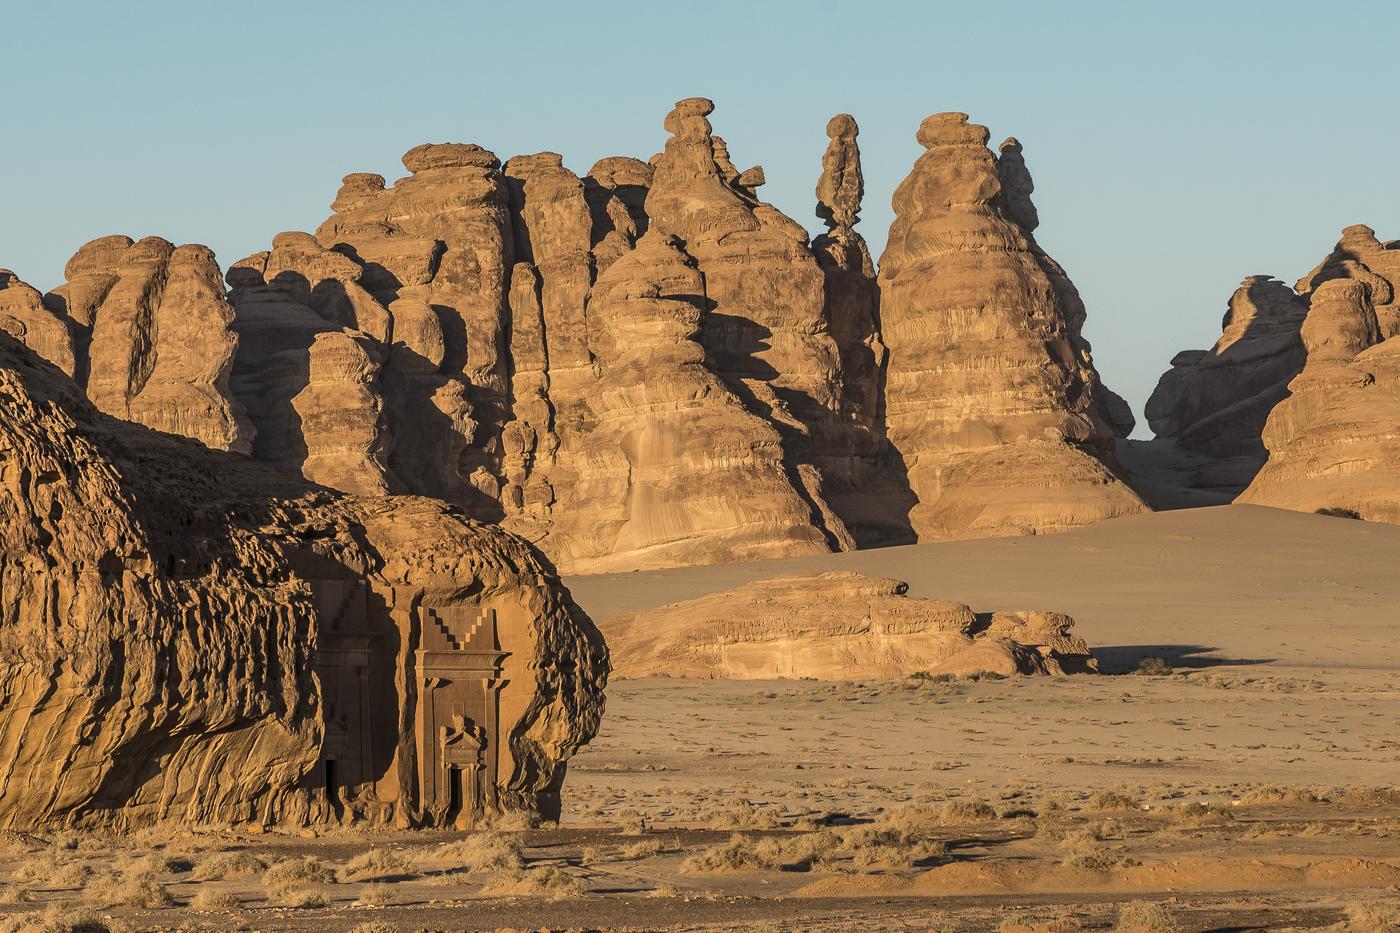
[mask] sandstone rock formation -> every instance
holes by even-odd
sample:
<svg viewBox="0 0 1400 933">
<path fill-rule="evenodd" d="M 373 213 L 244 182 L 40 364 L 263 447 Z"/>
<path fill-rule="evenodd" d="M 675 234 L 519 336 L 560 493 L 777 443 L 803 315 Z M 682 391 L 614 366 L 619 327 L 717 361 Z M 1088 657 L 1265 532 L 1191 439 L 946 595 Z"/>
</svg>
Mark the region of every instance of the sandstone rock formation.
<svg viewBox="0 0 1400 933">
<path fill-rule="evenodd" d="M 1308 304 L 1289 287 L 1266 276 L 1250 276 L 1231 297 L 1224 319 L 1222 336 L 1209 351 L 1184 351 L 1172 359 L 1172 369 L 1163 375 L 1145 407 L 1150 427 L 1159 438 L 1170 438 L 1185 449 L 1212 457 L 1214 461 L 1193 484 L 1239 490 L 1249 483 L 1267 456 L 1260 438 L 1268 414 L 1288 393 L 1288 384 L 1302 367 L 1305 353 L 1299 334 Z"/>
<path fill-rule="evenodd" d="M 1380 244 L 1370 227 L 1357 225 L 1346 228 L 1333 252 L 1292 288 L 1265 276 L 1250 276 L 1231 299 L 1221 338 L 1211 350 L 1178 353 L 1148 402 L 1146 412 L 1157 439 L 1134 453 L 1134 474 L 1155 470 L 1181 491 L 1222 492 L 1229 500 L 1250 487 L 1249 501 L 1298 507 L 1332 493 L 1354 502 L 1366 498 L 1369 483 L 1378 500 L 1364 511 L 1380 519 L 1389 513 L 1385 476 L 1374 473 L 1388 445 L 1390 415 L 1384 386 L 1389 350 L 1370 346 L 1387 343 L 1400 327 L 1394 298 L 1400 278 L 1400 251 L 1395 243 Z M 1339 358 L 1330 329 L 1361 329 L 1342 340 Z M 1364 290 L 1325 290 L 1328 283 L 1359 282 Z M 1362 394 L 1351 392 L 1353 378 L 1375 390 Z M 1375 319 L 1374 331 L 1356 321 Z"/>
<path fill-rule="evenodd" d="M 1288 385 L 1288 396 L 1271 411 L 1261 437 L 1269 452 L 1268 461 L 1237 501 L 1302 510 L 1343 509 L 1369 520 L 1400 523 L 1400 339 L 1384 339 L 1374 303 L 1372 284 L 1358 276 L 1326 279 L 1315 286 L 1300 334 L 1307 358 L 1302 370 Z"/>
<path fill-rule="evenodd" d="M 660 675 L 733 679 L 802 678 L 841 680 L 899 677 L 915 674 L 1065 674 L 1097 671 L 1097 665 L 1083 639 L 1070 634 L 1074 621 L 1061 613 L 1033 611 L 978 614 L 956 602 L 908 597 L 906 583 L 842 570 L 815 575 L 777 577 L 697 599 L 615 618 L 603 624 L 616 673 L 627 676 Z"/>
<path fill-rule="evenodd" d="M 155 236 L 134 243 L 127 237 L 117 236 L 91 241 L 78 251 L 65 269 L 69 282 L 52 292 L 47 301 L 73 334 L 73 363 L 66 366 L 60 348 L 52 348 L 58 358 L 30 343 L 63 370 L 73 374 L 94 404 L 107 413 L 169 433 L 193 438 L 212 448 L 248 452 L 253 432 L 241 408 L 231 401 L 227 384 L 237 340 L 229 330 L 233 312 L 225 299 L 221 272 L 210 249 L 196 244 L 178 247 Z"/>
<path fill-rule="evenodd" d="M 599 634 L 526 543 L 427 498 L 348 497 L 292 479 L 239 455 L 220 452 L 101 415 L 67 377 L 6 334 L 0 334 L 0 732 L 7 765 L 0 777 L 0 824 L 8 829 L 78 825 L 126 828 L 154 823 L 309 824 L 355 819 L 398 825 L 468 825 L 483 813 L 504 808 L 556 813 L 566 760 L 597 729 L 608 662 Z M 204 255 L 146 244 L 138 270 L 169 260 L 165 296 L 184 286 L 186 305 L 212 307 L 182 263 L 203 263 Z M 99 326 L 116 296 L 124 307 L 161 308 L 161 301 L 123 286 L 121 274 L 96 312 Z"/>
<path fill-rule="evenodd" d="M 805 229 L 757 196 L 766 178 L 761 166 L 740 170 L 709 123 L 710 100 L 682 99 L 664 121 L 671 138 L 650 164 L 624 155 L 601 159 L 580 179 L 551 151 L 501 161 L 479 145 L 420 144 L 402 157 L 409 175 L 391 184 L 375 173 L 348 174 L 316 234 L 280 233 L 268 249 L 233 264 L 226 301 L 212 256 L 202 247 L 108 236 L 85 245 L 67 266 L 67 282 L 40 301 L 18 283 L 0 292 L 0 324 L 73 376 L 103 411 L 228 450 L 247 452 L 288 475 L 356 495 L 427 494 L 528 538 L 567 570 L 707 562 L 909 542 L 925 536 L 1053 531 L 1141 507 L 1113 476 L 1111 437 L 1132 427 L 1124 404 L 1100 385 L 1081 331 L 1085 309 L 1068 277 L 1034 242 L 1033 183 L 1014 139 L 995 160 L 982 144 L 937 147 L 901 190 L 933 200 L 903 211 L 887 263 L 900 356 L 892 361 L 881 329 L 881 284 L 857 226 L 864 187 L 855 120 L 845 113 L 830 120 L 816 202 L 827 230 L 810 243 Z M 926 246 L 942 235 L 963 245 L 935 256 Z"/>
<path fill-rule="evenodd" d="M 64 371 L 69 376 L 74 375 L 77 362 L 74 347 L 73 327 L 65 316 L 54 312 L 44 305 L 42 294 L 22 281 L 10 270 L 0 269 L 0 329 Z"/>
<path fill-rule="evenodd" d="M 1299 294 L 1308 295 L 1326 281 L 1338 278 L 1359 279 L 1371 287 L 1371 300 L 1375 308 L 1382 340 L 1400 334 L 1400 272 L 1400 241 L 1379 242 L 1373 229 L 1364 225 L 1353 225 L 1343 229 L 1341 238 L 1331 253 L 1311 272 L 1295 284 Z"/>
<path fill-rule="evenodd" d="M 996 160 L 987 148 L 987 129 L 967 122 L 966 114 L 938 114 L 924 120 L 917 137 L 926 150 L 892 198 L 896 216 L 880 266 L 881 321 L 890 355 L 885 405 L 889 440 L 902 456 L 917 503 L 909 516 L 920 538 L 1041 533 L 1144 510 L 1144 504 L 1116 477 L 1112 465 L 1113 429 L 1103 415 L 1088 347 L 1078 335 L 1083 309 L 1062 274 L 1035 245 L 1021 222 L 1031 223 L 1026 183 L 1008 209 Z"/>
<path fill-rule="evenodd" d="M 572 451 L 578 474 L 577 484 L 559 512 L 546 544 L 564 565 L 584 573 L 825 552 L 827 542 L 809 520 L 810 508 L 784 467 L 780 434 L 772 425 L 749 411 L 718 376 L 705 367 L 706 355 L 701 343 L 705 281 L 672 236 L 653 230 L 597 279 L 589 312 L 590 341 L 600 374 L 587 399 L 593 422 Z"/>
</svg>

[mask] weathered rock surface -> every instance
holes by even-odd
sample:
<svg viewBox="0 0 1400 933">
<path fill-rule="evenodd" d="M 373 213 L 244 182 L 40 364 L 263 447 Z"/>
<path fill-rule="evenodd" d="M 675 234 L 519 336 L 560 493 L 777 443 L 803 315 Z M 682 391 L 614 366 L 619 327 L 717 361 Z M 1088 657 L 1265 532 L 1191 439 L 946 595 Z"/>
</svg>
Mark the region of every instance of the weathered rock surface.
<svg viewBox="0 0 1400 933">
<path fill-rule="evenodd" d="M 46 303 L 60 315 L 73 335 L 72 365 L 41 350 L 44 356 L 75 377 L 95 405 L 107 413 L 169 433 L 196 439 L 214 449 L 248 452 L 253 431 L 241 407 L 232 402 L 227 385 L 237 340 L 229 329 L 233 312 L 225 298 L 221 272 L 210 250 L 198 244 L 177 247 L 155 236 L 133 243 L 128 237 L 112 236 L 93 241 L 82 247 L 65 268 L 69 281 L 50 295 Z"/>
<path fill-rule="evenodd" d="M 44 305 L 42 294 L 22 281 L 10 270 L 0 269 L 0 329 L 27 346 L 70 376 L 74 375 L 77 362 L 74 350 L 73 328 L 65 315 L 53 311 Z"/>
<path fill-rule="evenodd" d="M 561 506 L 545 544 L 563 565 L 586 573 L 826 552 L 828 548 L 820 531 L 809 522 L 810 508 L 784 468 L 780 435 L 773 426 L 748 410 L 719 377 L 705 367 L 706 355 L 700 342 L 706 297 L 705 283 L 693 260 L 681 252 L 674 237 L 653 230 L 597 279 L 589 311 L 590 339 L 600 376 L 587 397 L 592 421 L 571 452 L 578 474 L 577 483 Z"/>
<path fill-rule="evenodd" d="M 1380 244 L 1369 226 L 1347 226 L 1334 250 L 1292 289 L 1266 276 L 1247 277 L 1231 299 L 1220 339 L 1210 351 L 1184 351 L 1176 356 L 1148 402 L 1146 412 L 1157 439 L 1133 452 L 1135 478 L 1159 473 L 1170 493 L 1160 504 L 1191 504 L 1202 492 L 1232 499 L 1249 488 L 1249 501 L 1300 508 L 1318 496 L 1334 495 L 1358 502 L 1373 494 L 1381 499 L 1366 512 L 1384 521 L 1387 478 L 1374 472 L 1390 443 L 1390 410 L 1385 382 L 1391 348 L 1382 349 L 1400 328 L 1395 296 L 1400 276 L 1400 251 L 1395 243 Z M 1332 282 L 1359 282 L 1364 290 L 1324 290 Z M 1356 379 L 1373 391 L 1352 393 Z"/>
<path fill-rule="evenodd" d="M 987 148 L 987 129 L 967 122 L 966 114 L 938 114 L 924 120 L 917 137 L 927 150 L 893 196 L 896 218 L 880 265 L 881 319 L 890 356 L 885 405 L 889 440 L 902 456 L 917 503 L 909 516 L 920 538 L 1042 533 L 1145 510 L 1141 501 L 1114 473 L 1111 454 L 1114 433 L 1095 396 L 1098 380 L 1078 329 L 1083 309 L 1067 282 L 1012 215 L 1028 223 L 1024 188 L 1008 214 L 996 160 Z"/>
<path fill-rule="evenodd" d="M 1372 228 L 1364 225 L 1353 225 L 1343 229 L 1341 238 L 1331 253 L 1311 272 L 1296 283 L 1296 290 L 1303 295 L 1309 294 L 1325 282 L 1337 278 L 1356 279 L 1367 283 L 1371 289 L 1371 300 L 1375 309 L 1382 339 L 1393 337 L 1400 333 L 1400 241 L 1379 242 Z"/>
<path fill-rule="evenodd" d="M 1081 331 L 1085 309 L 1068 277 L 1034 242 L 1033 184 L 1015 139 L 994 160 L 982 135 L 969 146 L 939 143 L 901 190 L 929 201 L 904 210 L 887 264 L 901 354 L 892 361 L 881 328 L 881 288 L 866 243 L 856 230 L 864 187 L 855 119 L 843 113 L 830 120 L 816 202 L 827 230 L 812 242 L 799 224 L 759 198 L 763 167 L 738 168 L 709 122 L 710 100 L 682 99 L 664 121 L 671 138 L 650 164 L 621 155 L 600 160 L 580 179 L 551 151 L 501 161 L 479 145 L 421 144 L 402 157 L 409 175 L 391 184 L 375 173 L 348 174 L 316 234 L 285 233 L 229 270 L 227 301 L 208 250 L 116 236 L 91 241 L 69 263 L 66 283 L 37 303 L 31 289 L 6 288 L 1 323 L 77 379 L 103 411 L 253 456 L 289 475 L 357 495 L 430 495 L 539 543 L 564 569 L 691 563 L 909 542 L 921 536 L 1048 532 L 1141 507 L 1113 475 L 1112 435 L 1132 428 L 1125 404 L 1100 385 Z M 618 316 L 620 307 L 640 314 L 645 326 Z M 942 236 L 957 248 L 927 251 Z M 629 263 L 652 232 L 659 238 Z"/>
<path fill-rule="evenodd" d="M 1301 510 L 1346 509 L 1368 520 L 1400 523 L 1400 339 L 1384 339 L 1373 301 L 1373 286 L 1358 275 L 1328 279 L 1314 286 L 1301 336 L 1307 359 L 1301 371 L 1288 385 L 1288 396 L 1271 411 L 1261 437 L 1270 454 L 1267 462 L 1237 501 Z"/>
<path fill-rule="evenodd" d="M 110 418 L 94 409 L 70 380 L 6 334 L 0 334 L 0 736 L 6 767 L 0 775 L 0 824 L 8 828 L 65 825 L 128 827 L 156 823 L 307 824 L 355 818 L 399 825 L 464 825 L 491 809 L 557 812 L 565 761 L 597 728 L 607 664 L 602 639 L 528 545 L 498 529 L 471 522 L 441 502 L 419 498 L 354 498 L 307 485 L 252 461 Z"/>
<path fill-rule="evenodd" d="M 907 585 L 897 580 L 835 570 L 829 573 L 772 578 L 701 598 L 615 618 L 603 624 L 616 672 L 626 676 L 659 675 L 734 679 L 801 678 L 859 680 L 928 674 L 1059 674 L 1097 671 L 1097 665 L 1084 641 L 1071 633 L 1074 621 L 1061 613 L 1035 611 L 977 614 L 963 603 L 907 597 Z"/>
<path fill-rule="evenodd" d="M 325 249 L 306 233 L 284 233 L 275 238 L 272 250 L 235 263 L 228 276 L 236 314 L 233 329 L 240 340 L 229 386 L 257 429 L 252 455 L 288 473 L 353 494 L 380 494 L 404 491 L 386 464 L 392 441 L 383 417 L 384 391 L 380 375 L 388 351 L 389 315 L 358 283 L 362 269 L 347 257 Z"/>
<path fill-rule="evenodd" d="M 1231 297 L 1224 319 L 1222 336 L 1209 351 L 1184 351 L 1172 359 L 1172 369 L 1163 375 L 1145 407 L 1149 424 L 1158 438 L 1168 439 L 1186 450 L 1210 457 L 1209 463 L 1192 478 L 1191 485 L 1224 489 L 1236 494 L 1248 484 L 1268 456 L 1260 437 L 1270 412 L 1288 393 L 1288 384 L 1303 366 L 1305 354 L 1299 332 L 1309 305 L 1289 287 L 1266 276 L 1250 276 Z"/>
</svg>

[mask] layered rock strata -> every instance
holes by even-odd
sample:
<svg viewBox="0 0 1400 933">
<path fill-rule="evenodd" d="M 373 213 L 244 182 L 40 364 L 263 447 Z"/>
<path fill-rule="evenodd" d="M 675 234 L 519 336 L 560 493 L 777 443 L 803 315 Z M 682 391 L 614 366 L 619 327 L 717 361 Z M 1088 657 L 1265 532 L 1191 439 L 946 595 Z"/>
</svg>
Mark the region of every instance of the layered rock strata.
<svg viewBox="0 0 1400 933">
<path fill-rule="evenodd" d="M 1390 513 L 1384 470 L 1375 474 L 1393 428 L 1385 384 L 1391 339 L 1400 328 L 1395 297 L 1400 278 L 1400 251 L 1395 243 L 1380 243 L 1369 226 L 1348 226 L 1330 255 L 1291 288 L 1266 276 L 1247 277 L 1231 299 L 1220 339 L 1210 351 L 1184 351 L 1175 357 L 1147 404 L 1147 416 L 1157 438 L 1133 454 L 1143 470 L 1155 470 L 1186 493 L 1221 492 L 1230 500 L 1249 488 L 1250 501 L 1302 507 L 1348 475 L 1358 478 L 1335 489 L 1335 494 L 1356 503 L 1365 500 L 1370 475 L 1379 501 L 1362 511 L 1381 519 Z M 1343 320 L 1375 320 L 1374 333 L 1365 325 L 1363 346 L 1350 337 L 1341 342 L 1347 360 L 1341 365 L 1328 330 Z M 1333 282 L 1360 284 L 1365 289 L 1327 290 Z M 1352 378 L 1374 391 L 1354 393 Z"/>
<path fill-rule="evenodd" d="M 778 430 L 754 413 L 708 368 L 701 340 L 706 296 L 704 278 L 673 237 L 654 229 L 597 279 L 589 311 L 590 341 L 600 375 L 587 400 L 592 422 L 571 449 L 578 480 L 560 509 L 545 543 L 564 565 L 586 573 L 825 552 L 826 539 L 809 521 L 810 506 L 789 480 Z"/>
<path fill-rule="evenodd" d="M 177 247 L 162 238 L 149 237 L 137 242 L 119 236 L 102 238 L 84 245 L 66 266 L 67 283 L 46 297 L 46 303 L 71 333 L 71 366 L 57 345 L 43 355 L 76 378 L 94 404 L 106 413 L 162 431 L 195 439 L 214 449 L 249 452 L 253 431 L 241 407 L 233 401 L 227 388 L 237 340 L 230 330 L 233 315 L 222 284 L 222 274 L 211 250 L 196 244 Z"/>
<path fill-rule="evenodd" d="M 965 114 L 938 114 L 924 120 L 917 137 L 926 150 L 894 195 L 895 218 L 880 266 L 881 321 L 890 356 L 886 393 L 888 436 L 907 468 L 909 484 L 918 501 L 909 516 L 919 537 L 991 536 L 1049 532 L 1144 510 L 1144 504 L 1113 472 L 1113 431 L 1094 396 L 1098 381 L 1079 331 L 1083 307 L 1013 215 L 1029 223 L 1023 198 L 1006 207 L 997 161 L 987 147 L 987 129 L 968 122 Z"/>
<path fill-rule="evenodd" d="M 1039 611 L 980 614 L 957 602 L 909 597 L 905 582 L 840 570 L 822 574 L 771 578 L 724 592 L 612 619 L 602 624 L 617 672 L 627 676 L 668 676 L 737 679 L 805 678 L 843 680 L 902 677 L 917 673 L 959 675 L 993 673 L 1001 675 L 1087 673 L 1098 668 L 1084 640 L 1072 634 L 1073 620 L 1065 614 Z"/>
<path fill-rule="evenodd" d="M 993 159 L 982 135 L 969 146 L 938 141 L 901 190 L 930 201 L 903 208 L 886 262 L 899 352 L 892 360 L 881 325 L 881 283 L 857 226 L 864 187 L 855 119 L 842 113 L 829 122 L 816 203 L 827 230 L 810 243 L 804 228 L 759 198 L 763 168 L 738 169 L 708 121 L 712 102 L 690 97 L 668 114 L 666 150 L 647 163 L 621 155 L 600 160 L 580 179 L 551 151 L 501 160 L 476 144 L 423 144 L 403 155 L 407 176 L 391 184 L 375 173 L 348 174 L 316 234 L 285 233 L 229 270 L 227 302 L 206 249 L 109 236 L 85 245 L 69 264 L 66 283 L 41 300 L 17 284 L 0 292 L 0 324 L 72 375 L 103 410 L 222 449 L 248 452 L 286 474 L 349 493 L 430 495 L 535 541 L 566 569 L 706 562 L 908 542 L 923 537 L 1054 531 L 1140 507 L 1115 479 L 1108 450 L 1132 419 L 1099 382 L 1081 332 L 1083 305 L 1064 272 L 1034 242 L 1033 183 L 1014 139 Z M 646 327 L 619 318 L 619 307 L 636 310 Z"/>
<path fill-rule="evenodd" d="M 1311 292 L 1309 311 L 1300 331 L 1307 361 L 1288 387 L 1288 396 L 1272 408 L 1261 435 L 1269 459 L 1237 501 L 1306 511 L 1339 510 L 1369 520 L 1400 523 L 1400 339 L 1384 339 L 1374 302 L 1372 285 L 1359 277 L 1326 279 Z"/>
<path fill-rule="evenodd" d="M 528 544 L 431 499 L 346 496 L 300 482 L 252 461 L 110 418 L 94 409 L 72 381 L 6 334 L 0 334 L 0 742 L 6 767 L 0 775 L 0 824 L 12 830 L 67 825 L 127 828 L 158 823 L 315 824 L 359 819 L 394 825 L 468 825 L 491 811 L 518 810 L 556 815 L 566 759 L 597 730 L 607 665 L 602 639 Z"/>
</svg>

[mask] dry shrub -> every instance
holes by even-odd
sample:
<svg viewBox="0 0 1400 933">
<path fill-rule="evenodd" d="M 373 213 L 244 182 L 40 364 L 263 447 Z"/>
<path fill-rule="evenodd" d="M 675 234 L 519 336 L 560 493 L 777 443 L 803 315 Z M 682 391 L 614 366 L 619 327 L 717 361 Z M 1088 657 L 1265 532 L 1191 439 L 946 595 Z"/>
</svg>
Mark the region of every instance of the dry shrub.
<svg viewBox="0 0 1400 933">
<path fill-rule="evenodd" d="M 1068 867 L 1098 872 L 1107 872 L 1112 870 L 1142 864 L 1138 861 L 1101 848 L 1079 847 L 1061 859 L 1061 864 Z"/>
<path fill-rule="evenodd" d="M 1228 809 L 1212 804 L 1208 804 L 1194 801 L 1166 811 L 1168 822 L 1179 823 L 1197 824 L 1215 822 L 1227 822 L 1234 821 L 1235 817 L 1234 813 Z"/>
<path fill-rule="evenodd" d="M 535 828 L 539 821 L 533 814 L 522 811 L 510 811 L 506 812 L 488 815 L 481 825 L 482 829 L 500 832 L 521 832 Z"/>
<path fill-rule="evenodd" d="M 1141 808 L 1141 799 L 1123 792 L 1112 790 L 1104 790 L 1096 793 L 1089 800 L 1089 808 L 1102 811 L 1117 810 L 1135 810 Z"/>
<path fill-rule="evenodd" d="M 308 884 L 324 884 L 334 882 L 335 878 L 331 869 L 319 859 L 311 856 L 285 858 L 271 865 L 262 875 L 262 884 L 270 889 L 285 891 Z"/>
<path fill-rule="evenodd" d="M 945 823 L 958 823 L 983 821 L 996 818 L 996 810 L 988 804 L 976 798 L 952 800 L 945 804 L 940 815 L 941 821 Z"/>
<path fill-rule="evenodd" d="M 217 854 L 197 865 L 194 872 L 194 879 L 201 881 L 212 881 L 235 877 L 250 877 L 258 875 L 268 868 L 267 862 L 247 851 L 230 851 Z"/>
<path fill-rule="evenodd" d="M 30 913 L 14 915 L 0 920 L 0 933 L 114 933 L 114 929 L 98 914 L 88 908 L 66 908 L 54 904 L 42 913 Z"/>
<path fill-rule="evenodd" d="M 22 881 L 36 882 L 46 888 L 79 888 L 92 874 L 92 868 L 83 861 L 70 860 L 54 851 L 47 851 L 35 855 L 22 863 L 16 871 L 15 877 Z"/>
<path fill-rule="evenodd" d="M 324 894 L 315 888 L 303 886 L 275 889 L 273 892 L 279 902 L 286 907 L 301 909 L 309 909 L 322 908 L 328 906 L 328 900 Z"/>
<path fill-rule="evenodd" d="M 130 871 L 117 875 L 107 876 L 84 888 L 84 896 L 89 900 L 109 907 L 124 906 L 155 909 L 173 906 L 175 901 L 168 891 L 161 885 L 156 874 L 149 871 Z"/>
<path fill-rule="evenodd" d="M 240 898 L 232 892 L 210 888 L 200 888 L 191 900 L 191 906 L 198 910 L 220 910 L 233 909 L 239 907 L 241 903 Z"/>
<path fill-rule="evenodd" d="M 1173 668 L 1166 660 L 1156 657 L 1149 657 L 1141 660 L 1133 673 L 1142 676 L 1166 676 L 1173 674 Z"/>
<path fill-rule="evenodd" d="M 482 894 L 496 896 L 518 896 L 545 897 L 552 900 L 583 896 L 587 891 L 585 885 L 576 877 L 565 872 L 556 866 L 551 865 L 527 870 L 506 871 L 486 884 L 481 890 Z"/>
<path fill-rule="evenodd" d="M 677 896 L 678 892 L 677 888 L 669 883 L 661 882 L 647 894 L 648 897 L 659 898 L 667 898 Z"/>
<path fill-rule="evenodd" d="M 1159 903 L 1139 901 L 1126 904 L 1120 909 L 1115 929 L 1135 933 L 1173 933 L 1180 928 L 1166 906 Z"/>
<path fill-rule="evenodd" d="M 373 848 L 353 857 L 340 871 L 341 880 L 359 877 L 380 877 L 405 873 L 411 869 L 411 861 L 408 856 L 401 852 L 382 848 Z"/>
<path fill-rule="evenodd" d="M 487 831 L 475 833 L 463 839 L 443 844 L 422 853 L 412 861 L 416 864 L 426 863 L 449 866 L 449 870 L 482 872 L 518 870 L 524 866 L 523 850 L 519 843 L 497 832 Z"/>
<path fill-rule="evenodd" d="M 1241 796 L 1241 803 L 1248 805 L 1279 804 L 1309 804 L 1321 802 L 1322 798 L 1313 789 L 1305 787 L 1292 787 L 1262 786 L 1253 788 Z"/>
<path fill-rule="evenodd" d="M 373 883 L 363 886 L 355 902 L 356 906 L 370 906 L 374 907 L 387 906 L 393 902 L 395 893 L 393 886 L 386 883 Z"/>
</svg>

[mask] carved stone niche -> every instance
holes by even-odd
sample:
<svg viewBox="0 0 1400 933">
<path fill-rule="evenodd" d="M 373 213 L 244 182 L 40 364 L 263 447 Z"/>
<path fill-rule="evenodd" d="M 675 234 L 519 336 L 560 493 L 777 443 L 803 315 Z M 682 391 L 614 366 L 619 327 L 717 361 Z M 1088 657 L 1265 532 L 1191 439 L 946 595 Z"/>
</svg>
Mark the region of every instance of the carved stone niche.
<svg viewBox="0 0 1400 933">
<path fill-rule="evenodd" d="M 505 683 L 502 668 L 509 653 L 500 650 L 495 609 L 419 607 L 420 637 L 416 653 L 417 701 L 415 713 L 420 808 L 424 819 L 434 825 L 470 828 L 482 814 L 498 810 L 497 788 L 500 769 L 500 692 Z"/>
<path fill-rule="evenodd" d="M 320 620 L 316 664 L 325 722 L 321 760 L 303 784 L 313 820 L 331 822 L 366 820 L 381 824 L 470 828 L 508 803 L 499 797 L 514 768 L 508 733 L 527 705 L 531 690 L 526 668 L 534 641 L 524 636 L 523 606 L 495 605 L 426 605 L 423 590 L 403 585 L 378 589 L 363 579 L 321 580 L 314 582 Z M 552 816 L 558 791 L 551 788 L 537 798 L 541 816 Z M 517 634 L 513 650 L 502 649 L 502 626 L 508 623 Z M 520 686 L 503 697 L 502 691 L 523 676 Z"/>
</svg>

